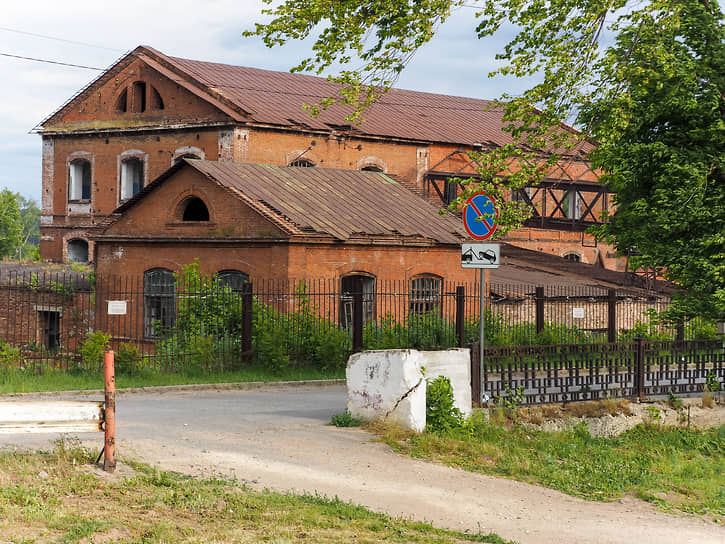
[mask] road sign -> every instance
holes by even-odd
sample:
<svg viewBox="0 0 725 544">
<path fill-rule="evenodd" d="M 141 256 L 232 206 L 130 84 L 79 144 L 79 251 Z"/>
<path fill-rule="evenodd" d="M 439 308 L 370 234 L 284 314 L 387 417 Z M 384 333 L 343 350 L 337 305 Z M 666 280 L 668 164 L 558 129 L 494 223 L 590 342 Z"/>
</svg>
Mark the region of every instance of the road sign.
<svg viewBox="0 0 725 544">
<path fill-rule="evenodd" d="M 470 236 L 476 240 L 485 240 L 491 237 L 496 230 L 497 226 L 498 211 L 496 210 L 493 198 L 483 193 L 477 193 L 467 200 L 463 215 L 464 225 Z"/>
<path fill-rule="evenodd" d="M 461 264 L 463 268 L 498 268 L 500 263 L 500 244 L 493 244 L 463 243 L 462 248 Z"/>
</svg>

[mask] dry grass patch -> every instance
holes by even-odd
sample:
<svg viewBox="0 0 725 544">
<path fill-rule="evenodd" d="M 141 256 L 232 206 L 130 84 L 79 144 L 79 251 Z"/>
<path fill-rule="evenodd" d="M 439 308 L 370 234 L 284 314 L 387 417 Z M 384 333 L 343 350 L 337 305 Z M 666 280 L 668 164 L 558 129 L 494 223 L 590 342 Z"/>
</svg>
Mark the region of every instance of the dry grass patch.
<svg viewBox="0 0 725 544">
<path fill-rule="evenodd" d="M 196 479 L 178 474 L 154 470 L 144 465 L 136 465 L 123 476 L 106 477 L 89 468 L 95 457 L 76 445 L 60 442 L 52 452 L 0 451 L 0 539 L 17 543 L 99 543 L 103 542 L 146 543 L 258 542 L 262 541 L 326 543 L 348 542 L 371 543 L 381 542 L 442 543 L 483 542 L 506 543 L 496 535 L 470 535 L 436 529 L 429 525 L 392 518 L 340 500 L 313 495 L 296 495 L 254 491 L 234 481 L 218 479 Z"/>
</svg>

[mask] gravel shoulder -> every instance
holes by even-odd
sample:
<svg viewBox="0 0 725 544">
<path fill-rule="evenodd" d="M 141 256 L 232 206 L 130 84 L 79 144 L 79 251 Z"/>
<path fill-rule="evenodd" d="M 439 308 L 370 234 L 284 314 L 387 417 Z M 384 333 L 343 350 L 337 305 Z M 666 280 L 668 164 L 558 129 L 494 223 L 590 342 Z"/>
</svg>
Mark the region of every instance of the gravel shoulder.
<svg viewBox="0 0 725 544">
<path fill-rule="evenodd" d="M 220 475 L 235 478 L 256 489 L 317 493 L 333 496 L 397 516 L 428 521 L 437 526 L 468 532 L 492 532 L 521 543 L 562 544 L 622 544 L 637 543 L 668 544 L 705 543 L 722 544 L 725 540 L 725 528 L 698 516 L 664 514 L 646 503 L 629 497 L 610 503 L 587 502 L 558 492 L 519 482 L 475 474 L 400 456 L 361 429 L 340 429 L 327 425 L 331 415 L 345 409 L 345 386 L 331 385 L 323 387 L 298 387 L 268 386 L 246 391 L 178 391 L 121 393 L 117 399 L 118 423 L 118 453 L 121 459 L 137 459 L 164 469 L 200 476 Z M 0 444 L 14 443 L 37 448 L 51 437 L 0 437 Z M 98 449 L 101 435 L 83 435 L 83 440 Z"/>
</svg>

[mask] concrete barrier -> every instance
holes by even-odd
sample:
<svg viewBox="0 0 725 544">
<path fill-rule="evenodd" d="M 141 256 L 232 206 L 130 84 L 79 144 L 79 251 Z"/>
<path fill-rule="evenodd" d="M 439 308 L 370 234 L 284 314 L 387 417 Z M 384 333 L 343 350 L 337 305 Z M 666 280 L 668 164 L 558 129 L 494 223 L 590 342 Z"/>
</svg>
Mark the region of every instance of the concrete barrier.
<svg viewBox="0 0 725 544">
<path fill-rule="evenodd" d="M 348 361 L 346 374 L 348 394 L 347 407 L 353 416 L 368 421 L 379 419 L 394 422 L 404 427 L 420 432 L 424 430 L 426 423 L 425 406 L 426 380 L 442 375 L 450 378 L 453 390 L 455 406 L 468 416 L 471 412 L 470 363 L 469 349 L 453 349 L 440 351 L 394 350 L 376 350 L 353 354 Z"/>
</svg>

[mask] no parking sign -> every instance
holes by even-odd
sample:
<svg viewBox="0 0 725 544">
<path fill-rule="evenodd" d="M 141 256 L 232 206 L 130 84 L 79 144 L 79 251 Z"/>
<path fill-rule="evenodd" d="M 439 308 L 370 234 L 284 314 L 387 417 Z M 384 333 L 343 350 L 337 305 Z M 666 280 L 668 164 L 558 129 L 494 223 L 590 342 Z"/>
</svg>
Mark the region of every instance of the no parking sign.
<svg viewBox="0 0 725 544">
<path fill-rule="evenodd" d="M 495 206 L 493 198 L 483 193 L 477 193 L 467 200 L 463 215 L 465 229 L 474 240 L 485 240 L 491 237 L 495 233 L 497 226 L 498 211 Z"/>
</svg>

